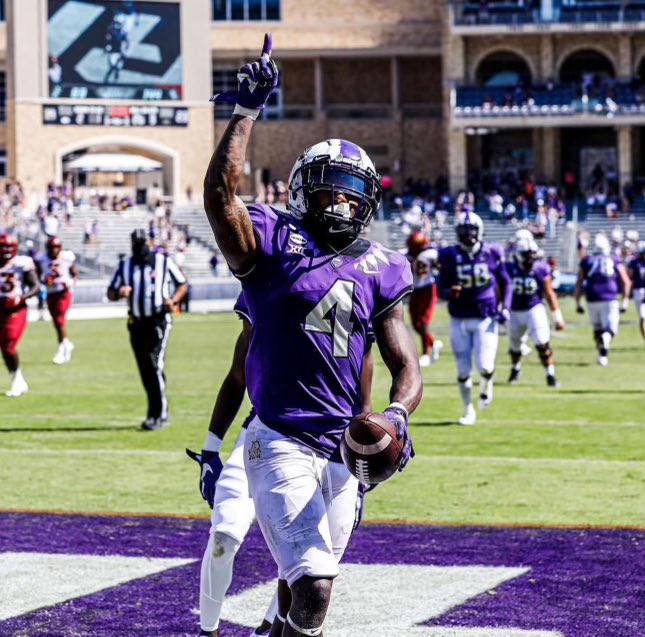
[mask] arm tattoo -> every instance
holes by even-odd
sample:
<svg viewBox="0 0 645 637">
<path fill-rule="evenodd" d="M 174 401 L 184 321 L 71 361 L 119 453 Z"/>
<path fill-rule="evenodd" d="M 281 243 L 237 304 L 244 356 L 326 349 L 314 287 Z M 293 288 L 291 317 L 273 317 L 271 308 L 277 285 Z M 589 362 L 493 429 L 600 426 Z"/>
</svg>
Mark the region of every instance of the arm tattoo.
<svg viewBox="0 0 645 637">
<path fill-rule="evenodd" d="M 235 271 L 249 270 L 255 262 L 256 243 L 250 216 L 243 202 L 235 193 L 242 174 L 248 141 L 251 131 L 253 122 L 249 117 L 233 116 L 213 154 L 206 173 L 204 184 L 204 203 L 207 216 L 217 242 L 229 266 Z"/>
</svg>

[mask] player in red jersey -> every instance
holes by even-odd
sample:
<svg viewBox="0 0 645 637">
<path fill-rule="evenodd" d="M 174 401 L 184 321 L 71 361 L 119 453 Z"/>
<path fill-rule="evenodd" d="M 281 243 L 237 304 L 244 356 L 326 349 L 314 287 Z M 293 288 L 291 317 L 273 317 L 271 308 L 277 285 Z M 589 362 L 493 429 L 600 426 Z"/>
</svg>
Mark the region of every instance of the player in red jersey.
<svg viewBox="0 0 645 637">
<path fill-rule="evenodd" d="M 412 268 L 414 289 L 410 295 L 409 304 L 412 325 L 421 338 L 422 350 L 422 355 L 419 360 L 420 366 L 425 367 L 438 360 L 440 351 L 443 346 L 442 342 L 433 338 L 430 329 L 430 324 L 436 303 L 437 297 L 437 290 L 433 268 L 436 262 L 438 254 L 437 250 L 431 246 L 428 238 L 423 232 L 413 232 L 407 239 L 408 257 Z"/>
<path fill-rule="evenodd" d="M 11 388 L 6 392 L 7 396 L 14 397 L 22 395 L 28 391 L 28 386 L 20 369 L 19 358 L 16 348 L 27 322 L 27 312 L 26 299 L 36 295 L 39 287 L 34 264 L 32 257 L 17 255 L 18 247 L 17 239 L 9 234 L 1 234 L 0 239 L 0 348 L 5 363 L 12 376 Z"/>
<path fill-rule="evenodd" d="M 74 345 L 67 337 L 66 320 L 66 314 L 71 304 L 72 298 L 71 288 L 78 279 L 78 271 L 75 261 L 75 255 L 71 250 L 63 250 L 62 241 L 57 237 L 50 237 L 46 244 L 46 251 L 37 258 L 36 263 L 40 280 L 47 288 L 47 304 L 58 338 L 58 349 L 52 360 L 56 364 L 62 364 L 70 361 Z"/>
</svg>

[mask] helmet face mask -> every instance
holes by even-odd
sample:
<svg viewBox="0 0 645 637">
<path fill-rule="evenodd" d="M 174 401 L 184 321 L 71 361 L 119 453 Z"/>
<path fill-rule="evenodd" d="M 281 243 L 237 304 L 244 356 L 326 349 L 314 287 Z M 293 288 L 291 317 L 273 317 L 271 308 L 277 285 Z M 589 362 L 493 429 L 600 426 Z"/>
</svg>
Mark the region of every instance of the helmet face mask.
<svg viewBox="0 0 645 637">
<path fill-rule="evenodd" d="M 4 234 L 0 236 L 0 263 L 4 264 L 16 256 L 18 248 L 18 244 L 17 239 L 12 235 Z"/>
<path fill-rule="evenodd" d="M 538 246 L 532 241 L 521 240 L 517 242 L 514 254 L 515 259 L 518 265 L 525 270 L 529 271 L 537 259 L 538 253 Z"/>
<path fill-rule="evenodd" d="M 47 254 L 49 258 L 53 259 L 57 258 L 60 253 L 62 249 L 62 242 L 59 238 L 55 237 L 50 237 L 46 244 L 46 248 Z"/>
<path fill-rule="evenodd" d="M 458 243 L 462 249 L 469 253 L 475 253 L 480 249 L 483 238 L 483 223 L 480 217 L 474 213 L 468 212 L 459 214 L 456 219 L 455 230 Z"/>
<path fill-rule="evenodd" d="M 370 223 L 380 202 L 381 194 L 380 180 L 370 159 L 361 148 L 345 140 L 332 139 L 313 146 L 298 158 L 292 170 L 289 181 L 289 208 L 293 216 L 304 220 L 316 232 L 328 240 L 333 240 L 334 235 L 352 240 Z"/>
</svg>

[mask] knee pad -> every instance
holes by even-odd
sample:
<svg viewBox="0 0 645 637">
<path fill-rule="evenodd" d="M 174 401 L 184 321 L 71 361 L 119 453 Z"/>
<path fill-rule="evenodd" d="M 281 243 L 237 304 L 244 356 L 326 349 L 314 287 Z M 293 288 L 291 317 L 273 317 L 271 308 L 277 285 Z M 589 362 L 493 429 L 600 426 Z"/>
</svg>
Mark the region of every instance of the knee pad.
<svg viewBox="0 0 645 637">
<path fill-rule="evenodd" d="M 535 345 L 540 359 L 543 364 L 547 364 L 546 362 L 552 355 L 552 351 L 550 348 L 550 343 L 546 342 L 548 343 L 541 345 Z"/>
<path fill-rule="evenodd" d="M 292 586 L 292 604 L 286 619 L 288 624 L 299 634 L 314 637 L 321 634 L 331 592 L 332 579 L 304 577 L 296 581 Z"/>
<path fill-rule="evenodd" d="M 320 626 L 316 628 L 304 628 L 295 623 L 293 619 L 291 618 L 291 614 L 289 613 L 286 618 L 287 623 L 299 634 L 311 637 L 315 637 L 321 634 L 324 626 Z"/>
</svg>

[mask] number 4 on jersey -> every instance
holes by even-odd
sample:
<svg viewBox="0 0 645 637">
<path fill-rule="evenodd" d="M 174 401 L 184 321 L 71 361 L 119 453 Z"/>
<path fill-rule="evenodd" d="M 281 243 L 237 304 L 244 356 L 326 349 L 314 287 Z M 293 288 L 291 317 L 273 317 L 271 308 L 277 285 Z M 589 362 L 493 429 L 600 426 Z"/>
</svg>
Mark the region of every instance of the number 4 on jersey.
<svg viewBox="0 0 645 637">
<path fill-rule="evenodd" d="M 351 317 L 353 307 L 354 281 L 337 280 L 308 315 L 305 320 L 304 331 L 332 334 L 333 342 L 333 355 L 337 358 L 346 358 L 349 354 L 349 340 L 353 330 L 353 325 Z M 325 317 L 335 308 L 335 313 L 329 318 Z"/>
</svg>

